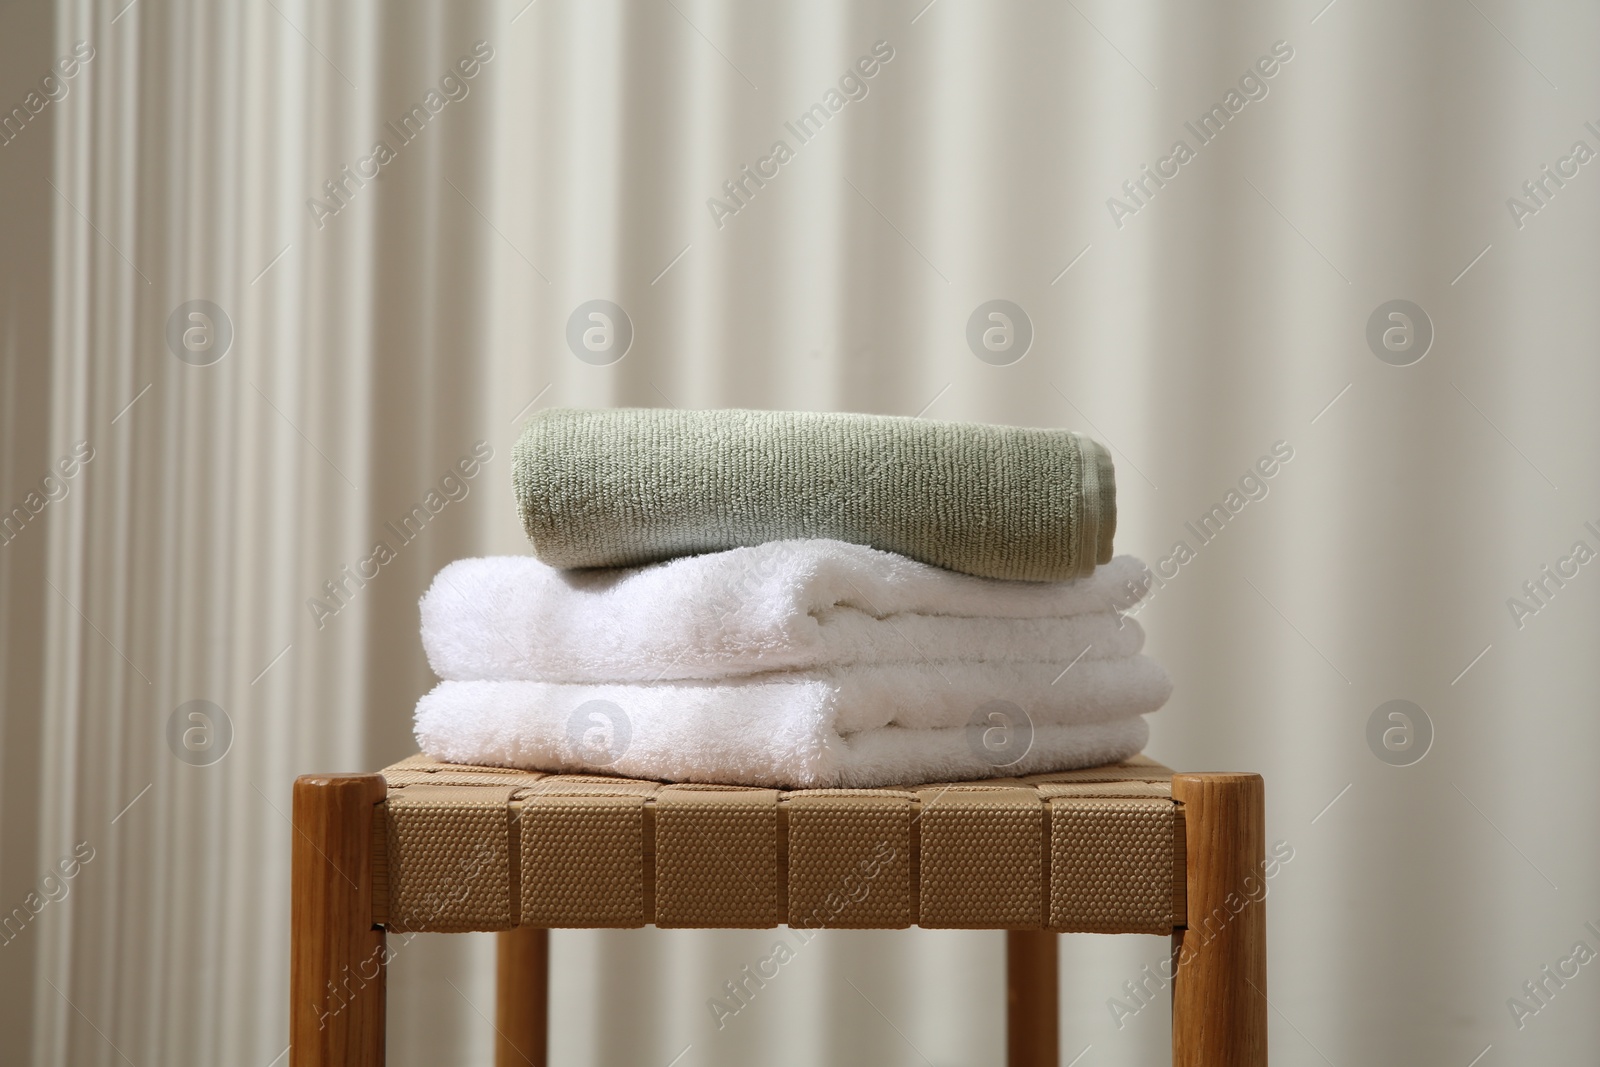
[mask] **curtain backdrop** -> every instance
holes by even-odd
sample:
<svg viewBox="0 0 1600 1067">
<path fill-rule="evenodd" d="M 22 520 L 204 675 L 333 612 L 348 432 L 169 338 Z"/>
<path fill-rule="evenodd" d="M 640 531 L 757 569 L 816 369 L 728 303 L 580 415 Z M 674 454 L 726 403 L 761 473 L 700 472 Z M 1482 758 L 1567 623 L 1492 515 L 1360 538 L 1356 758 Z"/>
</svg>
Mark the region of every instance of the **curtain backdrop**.
<svg viewBox="0 0 1600 1067">
<path fill-rule="evenodd" d="M 1318 0 L 1230 5 L 1059 3 L 378 2 L 106 0 L 0 10 L 2 329 L 0 615 L 0 910 L 24 909 L 0 944 L 0 1032 L 6 1063 L 268 1066 L 285 1062 L 290 781 L 300 772 L 374 770 L 413 751 L 409 715 L 432 681 L 417 640 L 416 600 L 437 568 L 459 556 L 526 551 L 510 491 L 511 446 L 528 412 L 557 404 L 848 410 L 1081 429 L 1113 448 L 1120 496 L 1118 547 L 1157 566 L 1162 583 L 1140 618 L 1177 691 L 1154 720 L 1150 755 L 1181 769 L 1260 771 L 1268 783 L 1268 838 L 1293 850 L 1270 884 L 1270 1017 L 1274 1063 L 1495 1065 L 1587 1062 L 1600 1042 L 1600 968 L 1575 947 L 1600 951 L 1596 695 L 1600 687 L 1600 431 L 1596 427 L 1600 193 L 1600 12 L 1579 5 Z M 1002 938 L 983 932 L 825 933 L 719 1031 L 706 1002 L 784 932 L 637 931 L 554 935 L 553 1050 L 558 1063 L 998 1063 L 1003 1045 Z M 390 970 L 390 1048 L 398 1065 L 488 1062 L 493 939 L 476 935 L 406 940 Z M 1163 993 L 1132 993 L 1165 939 L 1068 936 L 1062 946 L 1063 1063 L 1164 1063 L 1169 1015 Z M 389 531 L 480 441 L 493 457 L 407 541 Z M 394 553 L 363 586 L 345 578 L 382 540 Z"/>
</svg>

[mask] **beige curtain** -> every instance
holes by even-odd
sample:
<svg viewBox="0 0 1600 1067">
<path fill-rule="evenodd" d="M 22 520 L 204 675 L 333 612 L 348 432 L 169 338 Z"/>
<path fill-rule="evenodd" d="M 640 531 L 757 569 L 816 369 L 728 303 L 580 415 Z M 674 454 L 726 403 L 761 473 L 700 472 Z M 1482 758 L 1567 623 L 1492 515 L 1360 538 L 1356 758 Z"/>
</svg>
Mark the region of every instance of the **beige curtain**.
<svg viewBox="0 0 1600 1067">
<path fill-rule="evenodd" d="M 420 3 L 104 1 L 9 5 L 0 15 L 0 272 L 3 715 L 0 719 L 0 1043 L 5 1063 L 266 1066 L 285 1062 L 290 781 L 304 771 L 374 769 L 409 753 L 411 705 L 431 682 L 417 641 L 415 601 L 436 568 L 463 555 L 523 551 L 508 479 L 519 419 L 540 406 L 676 405 L 855 410 L 1084 429 L 1114 448 L 1122 497 L 1118 546 L 1160 567 L 1165 582 L 1140 619 L 1178 689 L 1154 722 L 1150 754 L 1183 769 L 1256 769 L 1268 778 L 1268 835 L 1294 851 L 1270 886 L 1270 1004 L 1275 1063 L 1447 1065 L 1586 1062 L 1600 1042 L 1600 968 L 1576 948 L 1600 951 L 1595 637 L 1600 629 L 1600 433 L 1596 429 L 1600 182 L 1595 8 L 1489 0 L 1393 5 L 1347 0 L 1229 5 L 925 2 L 748 5 L 697 0 Z M 998 1063 L 1004 1022 L 999 935 L 921 931 L 822 935 L 720 1031 L 705 1002 L 783 934 L 644 931 L 556 934 L 553 1051 L 559 1063 Z M 391 970 L 390 1048 L 396 1064 L 483 1063 L 489 1058 L 492 940 L 467 935 L 407 941 Z M 1163 1063 L 1169 1014 L 1124 987 L 1166 951 L 1163 939 L 1070 937 L 1063 942 L 1063 1063 Z M 493 459 L 407 543 L 387 530 L 480 441 Z M 568 344 L 569 320 L 596 299 L 623 309 L 597 351 Z M 364 586 L 343 578 L 382 539 L 397 551 Z M 980 343 L 997 299 L 1012 333 Z"/>
</svg>

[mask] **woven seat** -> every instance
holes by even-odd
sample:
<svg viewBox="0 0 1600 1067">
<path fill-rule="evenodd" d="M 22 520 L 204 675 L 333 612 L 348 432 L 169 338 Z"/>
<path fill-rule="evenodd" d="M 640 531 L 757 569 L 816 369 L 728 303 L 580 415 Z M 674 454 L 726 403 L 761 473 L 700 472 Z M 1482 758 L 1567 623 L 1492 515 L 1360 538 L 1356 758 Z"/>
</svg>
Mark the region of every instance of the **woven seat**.
<svg viewBox="0 0 1600 1067">
<path fill-rule="evenodd" d="M 891 789 L 785 790 L 686 784 L 445 764 L 414 756 L 376 774 L 302 777 L 295 783 L 291 966 L 291 1067 L 383 1063 L 386 933 L 499 931 L 500 949 L 497 1064 L 547 1063 L 548 929 L 633 927 L 893 929 L 911 926 L 1005 930 L 1007 939 L 1007 1062 L 1014 1067 L 1057 1063 L 1057 937 L 1058 932 L 1173 934 L 1174 1063 L 1265 1065 L 1266 1046 L 1263 789 L 1254 774 L 1179 774 L 1143 757 L 1093 769 Z"/>
<path fill-rule="evenodd" d="M 498 931 L 515 927 L 670 927 L 993 928 L 1115 933 L 1170 933 L 1184 910 L 1183 825 L 1171 795 L 1171 770 L 1146 759 L 1087 770 L 896 789 L 780 790 L 645 782 L 633 779 L 497 770 L 435 763 L 418 756 L 384 769 L 383 833 L 374 835 L 375 915 L 390 931 Z"/>
</svg>

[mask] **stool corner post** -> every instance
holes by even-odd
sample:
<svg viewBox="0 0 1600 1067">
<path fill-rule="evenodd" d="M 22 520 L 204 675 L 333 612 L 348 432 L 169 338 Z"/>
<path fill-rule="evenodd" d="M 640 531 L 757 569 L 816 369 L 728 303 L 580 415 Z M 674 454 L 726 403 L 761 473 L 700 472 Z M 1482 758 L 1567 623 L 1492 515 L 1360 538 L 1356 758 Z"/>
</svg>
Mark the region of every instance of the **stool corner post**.
<svg viewBox="0 0 1600 1067">
<path fill-rule="evenodd" d="M 1255 774 L 1179 774 L 1173 776 L 1173 800 L 1183 806 L 1186 856 L 1186 914 L 1174 937 L 1173 984 L 1173 1062 L 1178 1067 L 1226 1063 L 1249 1067 L 1263 1067 L 1267 1064 L 1265 794 L 1263 778 Z"/>
<path fill-rule="evenodd" d="M 384 1060 L 386 942 L 384 929 L 374 922 L 372 848 L 374 806 L 385 801 L 387 786 L 380 774 L 303 775 L 294 782 L 292 805 L 290 952 L 290 1067 L 331 1067 L 335 1064 L 379 1067 Z"/>
</svg>

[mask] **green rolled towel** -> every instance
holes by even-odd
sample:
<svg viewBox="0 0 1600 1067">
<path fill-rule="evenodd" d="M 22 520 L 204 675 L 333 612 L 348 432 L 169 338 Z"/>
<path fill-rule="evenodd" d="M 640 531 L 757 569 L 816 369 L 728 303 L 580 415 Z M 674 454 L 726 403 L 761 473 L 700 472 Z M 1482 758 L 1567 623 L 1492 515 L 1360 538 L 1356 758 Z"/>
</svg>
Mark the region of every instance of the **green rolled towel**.
<svg viewBox="0 0 1600 1067">
<path fill-rule="evenodd" d="M 953 570 L 991 578 L 1050 581 L 1078 578 L 1111 559 L 1115 516 L 1113 465 L 1104 446 L 1072 432 L 849 413 L 647 409 L 584 410 L 549 409 L 530 417 L 514 451 L 514 477 L 521 519 L 538 559 L 561 568 L 631 565 L 784 539 L 829 538 L 876 547 Z"/>
</svg>

